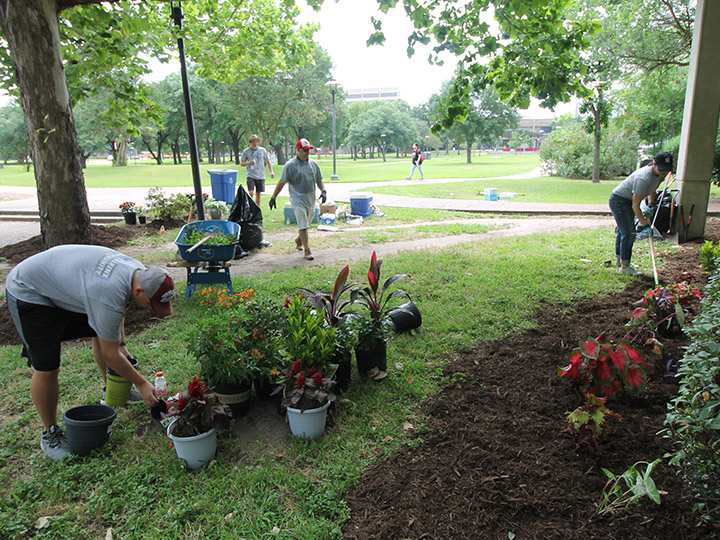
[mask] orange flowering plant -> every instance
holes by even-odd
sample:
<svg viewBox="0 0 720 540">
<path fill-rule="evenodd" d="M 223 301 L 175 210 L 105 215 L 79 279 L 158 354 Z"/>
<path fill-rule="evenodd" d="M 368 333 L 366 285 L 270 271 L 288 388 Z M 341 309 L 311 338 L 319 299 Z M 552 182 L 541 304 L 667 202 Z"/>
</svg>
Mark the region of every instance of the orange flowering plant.
<svg viewBox="0 0 720 540">
<path fill-rule="evenodd" d="M 234 300 L 224 308 L 226 300 L 221 299 L 219 305 L 213 304 L 213 309 L 198 318 L 197 323 L 188 331 L 188 351 L 200 363 L 200 370 L 203 377 L 213 385 L 228 384 L 234 385 L 252 383 L 254 379 L 271 378 L 278 373 L 282 355 L 283 338 L 285 326 L 285 318 L 280 305 L 268 299 L 254 295 L 244 301 Z"/>
<path fill-rule="evenodd" d="M 604 342 L 604 336 L 600 335 L 597 339 L 590 338 L 583 342 L 572 352 L 569 365 L 558 369 L 558 376 L 564 377 L 578 381 L 583 394 L 592 393 L 597 396 L 617 397 L 624 391 L 639 393 L 644 387 L 646 383 L 646 369 L 649 365 L 638 350 L 622 342 L 617 345 Z"/>
<path fill-rule="evenodd" d="M 119 205 L 120 210 L 121 209 L 122 214 L 131 214 L 136 213 L 136 204 L 133 202 L 124 202 Z"/>
</svg>

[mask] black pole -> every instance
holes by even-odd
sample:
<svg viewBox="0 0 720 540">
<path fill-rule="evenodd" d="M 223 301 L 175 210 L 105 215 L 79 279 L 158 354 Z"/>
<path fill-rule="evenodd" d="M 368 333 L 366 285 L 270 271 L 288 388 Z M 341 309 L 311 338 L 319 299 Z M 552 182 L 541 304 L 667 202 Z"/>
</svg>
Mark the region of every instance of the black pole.
<svg viewBox="0 0 720 540">
<path fill-rule="evenodd" d="M 205 214 L 199 166 L 199 155 L 197 145 L 191 99 L 190 94 L 184 48 L 184 41 L 181 35 L 177 39 L 181 68 L 181 77 L 183 89 L 185 110 L 186 114 L 188 135 L 190 149 L 191 167 L 195 192 L 195 198 L 198 220 L 205 220 Z M 174 23 L 181 30 L 183 15 L 180 2 L 171 2 L 171 16 Z"/>
<path fill-rule="evenodd" d="M 331 176 L 331 180 L 339 180 L 336 170 L 336 119 L 335 100 L 336 88 L 331 88 L 332 100 L 332 135 L 333 157 L 333 172 Z"/>
</svg>

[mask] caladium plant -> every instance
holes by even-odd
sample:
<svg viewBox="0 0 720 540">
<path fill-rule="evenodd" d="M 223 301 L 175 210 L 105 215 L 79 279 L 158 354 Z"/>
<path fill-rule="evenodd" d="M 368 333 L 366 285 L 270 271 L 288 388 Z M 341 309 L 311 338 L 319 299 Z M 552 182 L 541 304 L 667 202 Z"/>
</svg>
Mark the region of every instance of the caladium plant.
<svg viewBox="0 0 720 540">
<path fill-rule="evenodd" d="M 569 365 L 558 369 L 558 376 L 565 377 L 578 381 L 580 387 L 584 394 L 590 392 L 598 396 L 617 397 L 625 391 L 638 394 L 644 387 L 646 383 L 646 369 L 649 365 L 638 350 L 622 342 L 617 345 L 604 342 L 604 335 L 597 338 L 590 338 L 583 342 L 572 352 Z"/>
</svg>

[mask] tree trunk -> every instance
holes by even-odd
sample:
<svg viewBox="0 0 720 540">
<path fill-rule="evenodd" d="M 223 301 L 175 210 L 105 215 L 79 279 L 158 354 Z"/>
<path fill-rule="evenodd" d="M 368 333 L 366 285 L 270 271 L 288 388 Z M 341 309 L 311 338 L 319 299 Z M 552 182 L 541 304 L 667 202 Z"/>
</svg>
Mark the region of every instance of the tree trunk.
<svg viewBox="0 0 720 540">
<path fill-rule="evenodd" d="M 277 164 L 280 165 L 284 165 L 286 162 L 285 154 L 284 153 L 282 144 L 275 144 L 274 147 L 277 159 Z"/>
<path fill-rule="evenodd" d="M 599 106 L 595 106 L 593 110 L 595 131 L 594 129 L 594 149 L 593 166 L 592 183 L 599 183 L 600 179 L 600 156 L 601 128 L 600 110 Z"/>
<path fill-rule="evenodd" d="M 0 23 L 12 57 L 24 112 L 36 179 L 42 241 L 45 247 L 71 243 L 91 243 L 92 235 L 81 158 L 62 60 L 58 26 L 58 8 L 55 0 L 25 0 L 22 4 L 18 2 L 0 2 Z"/>
<path fill-rule="evenodd" d="M 467 164 L 471 164 L 472 163 L 471 156 L 472 150 L 471 145 L 471 141 L 468 140 L 466 143 L 466 160 Z"/>
</svg>

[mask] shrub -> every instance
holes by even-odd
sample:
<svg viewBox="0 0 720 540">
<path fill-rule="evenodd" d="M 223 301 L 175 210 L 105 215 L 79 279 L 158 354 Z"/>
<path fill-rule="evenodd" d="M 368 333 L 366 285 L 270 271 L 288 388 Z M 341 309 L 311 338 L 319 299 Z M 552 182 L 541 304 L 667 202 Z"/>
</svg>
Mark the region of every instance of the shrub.
<svg viewBox="0 0 720 540">
<path fill-rule="evenodd" d="M 545 140 L 539 152 L 540 158 L 544 169 L 562 177 L 582 179 L 592 179 L 594 144 L 592 134 L 584 132 L 581 126 L 569 125 L 551 132 Z M 601 178 L 612 178 L 621 175 L 627 175 L 635 169 L 637 157 L 637 142 L 634 135 L 629 135 L 625 126 L 614 120 L 603 132 L 601 142 L 600 174 Z"/>
<path fill-rule="evenodd" d="M 148 192 L 146 199 L 147 203 L 146 208 L 151 214 L 161 221 L 168 222 L 176 219 L 180 219 L 188 213 L 190 208 L 190 202 L 187 195 L 182 194 L 166 195 L 162 188 L 158 187 L 152 187 Z"/>
<path fill-rule="evenodd" d="M 665 423 L 667 427 L 663 434 L 673 442 L 673 452 L 669 454 L 671 464 L 678 468 L 678 473 L 693 493 L 695 501 L 694 508 L 702 518 L 718 527 L 720 523 L 720 331 L 718 323 L 720 319 L 720 273 L 716 272 L 709 280 L 702 302 L 702 313 L 694 319 L 694 325 L 685 331 L 692 339 L 681 362 L 678 373 L 681 377 L 678 395 L 671 401 Z"/>
<path fill-rule="evenodd" d="M 708 274 L 714 274 L 718 267 L 718 258 L 720 258 L 720 242 L 714 243 L 711 241 L 705 241 L 701 249 L 700 257 L 701 259 L 701 264 L 704 270 Z"/>
</svg>

